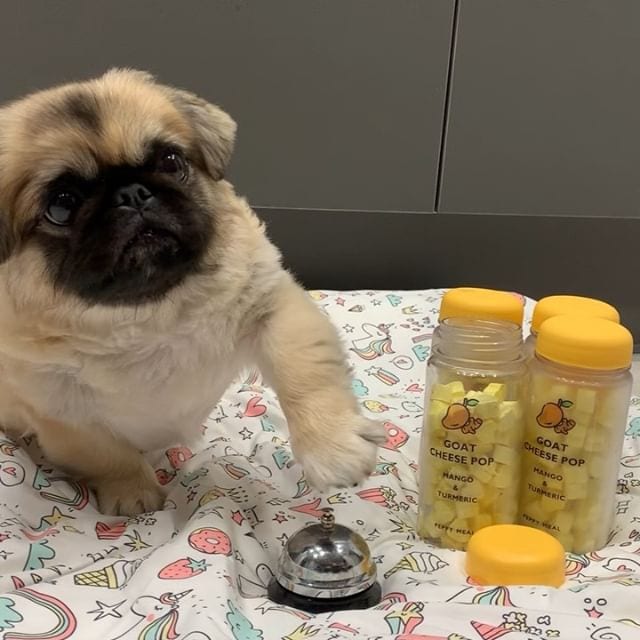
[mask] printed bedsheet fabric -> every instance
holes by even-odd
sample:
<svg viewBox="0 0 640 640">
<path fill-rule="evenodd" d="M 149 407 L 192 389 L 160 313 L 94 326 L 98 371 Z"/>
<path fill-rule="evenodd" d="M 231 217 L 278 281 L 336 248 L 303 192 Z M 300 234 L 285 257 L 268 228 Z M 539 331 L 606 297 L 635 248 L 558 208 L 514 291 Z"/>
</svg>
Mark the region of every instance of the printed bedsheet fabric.
<svg viewBox="0 0 640 640">
<path fill-rule="evenodd" d="M 233 386 L 203 428 L 202 446 L 196 451 L 175 447 L 151 457 L 169 496 L 165 511 L 129 519 L 101 516 L 85 487 L 70 481 L 39 458 L 34 443 L 0 442 L 0 638 L 4 640 L 122 640 L 310 640 L 393 639 L 400 640 L 477 640 L 559 638 L 586 640 L 631 640 L 640 638 L 640 399 L 633 402 L 620 473 L 615 532 L 608 548 L 590 555 L 569 555 L 567 562 L 568 582 L 560 591 L 546 588 L 479 588 L 468 582 L 462 568 L 464 554 L 433 548 L 415 536 L 417 490 L 415 473 L 423 407 L 425 364 L 442 291 L 406 292 L 363 291 L 346 293 L 314 291 L 310 294 L 341 330 L 357 375 L 353 387 L 367 413 L 384 421 L 389 434 L 374 475 L 362 487 L 319 495 L 307 486 L 299 466 L 292 462 L 284 419 L 272 392 L 264 388 L 258 376 L 250 372 Z M 313 616 L 272 604 L 264 594 L 280 551 L 294 531 L 312 521 L 328 506 L 333 507 L 337 520 L 358 530 L 367 540 L 377 564 L 384 595 L 382 603 L 372 610 Z"/>
</svg>

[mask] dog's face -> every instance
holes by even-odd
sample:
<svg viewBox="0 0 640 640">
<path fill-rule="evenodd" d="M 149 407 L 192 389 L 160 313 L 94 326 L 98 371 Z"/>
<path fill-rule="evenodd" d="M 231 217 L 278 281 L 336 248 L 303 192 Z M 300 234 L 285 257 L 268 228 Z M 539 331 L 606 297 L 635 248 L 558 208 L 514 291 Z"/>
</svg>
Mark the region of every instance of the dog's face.
<svg viewBox="0 0 640 640">
<path fill-rule="evenodd" d="M 222 178 L 233 147 L 235 124 L 224 112 L 190 94 L 156 84 L 148 75 L 131 71 L 111 71 L 97 80 L 63 86 L 27 97 L 0 110 L 0 262 L 27 251 L 44 265 L 44 274 L 51 287 L 94 305 L 136 305 L 162 298 L 187 278 L 212 266 L 204 260 L 216 237 L 217 217 L 214 203 L 217 182 Z"/>
</svg>

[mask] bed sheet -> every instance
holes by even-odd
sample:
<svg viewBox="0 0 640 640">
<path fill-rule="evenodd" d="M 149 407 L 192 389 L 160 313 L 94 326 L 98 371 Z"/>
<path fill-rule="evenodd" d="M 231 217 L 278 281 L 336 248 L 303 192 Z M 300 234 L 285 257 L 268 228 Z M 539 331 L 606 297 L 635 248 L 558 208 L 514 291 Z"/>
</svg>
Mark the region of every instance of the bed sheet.
<svg viewBox="0 0 640 640">
<path fill-rule="evenodd" d="M 358 488 L 318 494 L 308 486 L 289 449 L 285 422 L 273 393 L 264 387 L 257 373 L 249 372 L 233 385 L 203 427 L 202 444 L 196 451 L 177 446 L 149 457 L 169 494 L 165 510 L 128 519 L 101 516 L 85 486 L 70 481 L 40 458 L 35 443 L 0 441 L 0 637 L 4 640 L 122 640 L 310 640 L 394 639 L 399 640 L 480 640 L 550 638 L 585 640 L 628 640 L 640 638 L 640 401 L 633 399 L 620 470 L 616 523 L 609 546 L 596 554 L 567 556 L 568 581 L 562 589 L 478 587 L 468 582 L 462 570 L 463 554 L 435 548 L 418 540 L 415 533 L 417 490 L 415 473 L 423 407 L 425 366 L 442 290 L 412 292 L 372 291 L 345 292 L 315 291 L 309 293 L 341 331 L 355 372 L 354 389 L 365 412 L 385 422 L 389 439 L 380 452 L 375 474 Z M 375 609 L 313 616 L 270 603 L 265 590 L 283 545 L 294 531 L 312 521 L 328 506 L 334 508 L 337 520 L 361 532 L 370 546 L 383 588 L 383 601 Z M 533 302 L 526 300 L 527 318 Z"/>
</svg>

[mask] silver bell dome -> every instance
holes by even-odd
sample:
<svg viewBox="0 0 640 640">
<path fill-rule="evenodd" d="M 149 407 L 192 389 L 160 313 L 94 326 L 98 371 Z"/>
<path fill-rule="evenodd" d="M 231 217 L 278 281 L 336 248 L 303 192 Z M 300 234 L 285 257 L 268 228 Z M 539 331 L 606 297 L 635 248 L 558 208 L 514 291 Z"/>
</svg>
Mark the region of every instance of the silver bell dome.
<svg viewBox="0 0 640 640">
<path fill-rule="evenodd" d="M 280 558 L 276 578 L 277 582 L 286 589 L 296 594 L 310 598 L 323 599 L 343 598 L 363 592 L 372 586 L 376 581 L 376 568 L 364 539 L 349 528 L 336 523 L 331 509 L 326 509 L 319 523 L 308 526 L 300 530 L 290 538 Z"/>
</svg>

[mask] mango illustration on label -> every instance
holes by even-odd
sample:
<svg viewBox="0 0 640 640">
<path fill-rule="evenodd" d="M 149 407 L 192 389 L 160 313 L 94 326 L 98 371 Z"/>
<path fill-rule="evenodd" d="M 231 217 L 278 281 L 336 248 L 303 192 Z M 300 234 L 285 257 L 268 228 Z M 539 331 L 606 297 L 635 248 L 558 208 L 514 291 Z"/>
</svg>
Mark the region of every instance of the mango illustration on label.
<svg viewBox="0 0 640 640">
<path fill-rule="evenodd" d="M 451 548 L 464 549 L 468 540 L 476 530 L 492 524 L 514 522 L 517 515 L 517 490 L 518 456 L 521 445 L 523 414 L 521 402 L 506 397 L 518 397 L 517 393 L 508 393 L 507 385 L 494 382 L 482 385 L 474 378 L 473 385 L 476 389 L 466 390 L 464 384 L 458 380 L 444 384 L 434 384 L 431 389 L 425 419 L 421 460 L 421 504 L 418 528 L 421 536 Z"/>
<path fill-rule="evenodd" d="M 542 408 L 536 419 L 537 423 L 544 428 L 553 428 L 557 434 L 566 434 L 575 427 L 575 421 L 566 418 L 563 409 L 567 409 L 573 407 L 573 402 L 560 398 L 557 403 L 551 402 L 545 403 Z"/>
<path fill-rule="evenodd" d="M 472 398 L 464 398 L 462 403 L 454 403 L 449 406 L 446 413 L 441 422 L 446 429 L 453 430 L 460 429 L 463 434 L 475 434 L 484 421 L 480 418 L 474 418 L 467 407 L 474 407 L 479 404 L 479 400 Z"/>
</svg>

